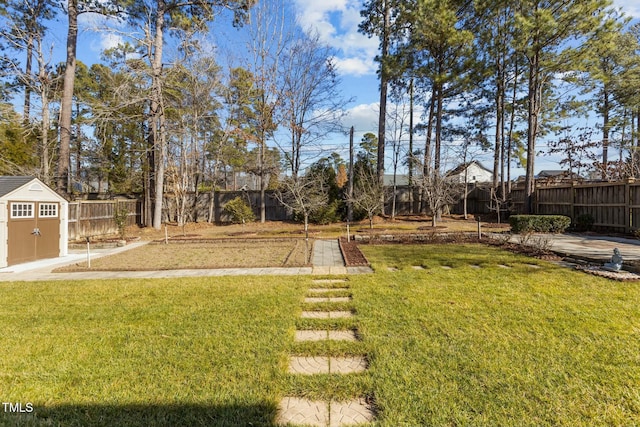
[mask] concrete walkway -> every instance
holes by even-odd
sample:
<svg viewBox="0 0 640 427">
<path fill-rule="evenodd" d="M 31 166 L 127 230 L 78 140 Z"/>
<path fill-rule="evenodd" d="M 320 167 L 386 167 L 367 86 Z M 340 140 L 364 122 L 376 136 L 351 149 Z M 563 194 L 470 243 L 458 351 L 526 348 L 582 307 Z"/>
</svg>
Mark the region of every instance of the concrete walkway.
<svg viewBox="0 0 640 427">
<path fill-rule="evenodd" d="M 301 275 L 330 275 L 363 274 L 374 273 L 370 267 L 345 267 L 341 252 L 337 240 L 316 240 L 313 253 L 312 267 L 270 268 L 233 268 L 211 269 L 192 269 L 149 271 L 96 271 L 65 273 L 54 273 L 53 270 L 67 265 L 85 261 L 87 257 L 86 251 L 80 250 L 70 251 L 68 256 L 25 263 L 0 269 L 0 281 L 37 281 L 105 279 L 150 278 L 205 277 L 263 275 L 278 275 L 282 276 Z M 92 260 L 143 246 L 149 242 L 144 241 L 132 243 L 122 248 L 99 249 L 91 250 L 90 255 Z"/>
<path fill-rule="evenodd" d="M 629 261 L 635 261 L 640 260 L 640 240 L 614 236 L 595 235 L 566 233 L 562 234 L 541 234 L 532 234 L 532 239 L 543 239 L 548 240 L 551 244 L 550 250 L 562 256 L 571 258 L 600 263 L 610 260 L 613 253 L 614 248 L 620 249 L 623 259 Z M 516 235 L 511 238 L 512 243 L 521 243 L 521 237 Z M 499 238 L 497 234 L 488 233 L 489 236 Z M 535 244 L 531 240 L 528 244 Z"/>
</svg>

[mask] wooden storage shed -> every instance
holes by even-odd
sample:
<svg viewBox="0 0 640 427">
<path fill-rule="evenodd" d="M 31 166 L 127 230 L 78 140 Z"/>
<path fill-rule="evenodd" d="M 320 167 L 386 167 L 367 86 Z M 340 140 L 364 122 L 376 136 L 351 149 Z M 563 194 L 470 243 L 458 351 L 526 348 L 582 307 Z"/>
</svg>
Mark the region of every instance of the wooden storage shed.
<svg viewBox="0 0 640 427">
<path fill-rule="evenodd" d="M 68 202 L 62 197 L 37 178 L 21 176 L 0 176 L 0 268 L 8 266 L 40 259 L 51 258 L 67 255 L 68 247 Z"/>
</svg>

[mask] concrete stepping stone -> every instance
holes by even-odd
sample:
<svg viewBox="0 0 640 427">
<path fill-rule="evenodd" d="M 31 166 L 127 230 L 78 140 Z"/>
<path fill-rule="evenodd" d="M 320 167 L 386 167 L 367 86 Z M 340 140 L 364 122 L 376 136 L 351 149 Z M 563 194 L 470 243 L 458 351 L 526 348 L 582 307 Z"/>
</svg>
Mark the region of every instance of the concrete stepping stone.
<svg viewBox="0 0 640 427">
<path fill-rule="evenodd" d="M 296 330 L 295 333 L 295 341 L 319 341 L 327 339 L 327 331 L 311 330 Z"/>
<path fill-rule="evenodd" d="M 387 267 L 387 270 L 390 272 L 395 272 L 399 271 L 398 268 L 394 267 Z"/>
<path fill-rule="evenodd" d="M 347 279 L 315 279 L 311 281 L 316 284 L 328 284 L 339 283 L 343 283 L 347 282 Z"/>
<path fill-rule="evenodd" d="M 295 341 L 317 341 L 328 340 L 351 341 L 358 341 L 354 331 L 334 331 L 312 330 L 297 330 L 294 337 Z"/>
<path fill-rule="evenodd" d="M 511 269 L 511 267 L 507 265 L 501 264 L 496 265 L 500 268 L 507 269 Z"/>
<path fill-rule="evenodd" d="M 329 357 L 291 357 L 289 365 L 289 373 L 305 375 L 324 374 L 328 374 L 330 365 Z"/>
<path fill-rule="evenodd" d="M 480 265 L 474 264 L 472 264 L 469 266 L 473 269 L 481 269 L 482 267 Z"/>
<path fill-rule="evenodd" d="M 450 266 L 446 265 L 442 265 L 441 268 L 445 270 L 450 270 L 453 268 Z"/>
<path fill-rule="evenodd" d="M 328 331 L 328 338 L 329 340 L 352 341 L 357 341 L 357 338 L 355 332 L 350 330 L 351 331 Z"/>
<path fill-rule="evenodd" d="M 346 318 L 353 317 L 353 313 L 350 311 L 332 311 L 330 312 L 329 313 L 329 318 Z"/>
<path fill-rule="evenodd" d="M 540 269 L 541 267 L 539 265 L 533 264 L 525 264 L 525 266 L 533 269 Z"/>
<path fill-rule="evenodd" d="M 347 302 L 351 301 L 351 297 L 305 297 L 304 302 L 307 303 L 311 303 L 332 302 Z"/>
<path fill-rule="evenodd" d="M 308 289 L 309 294 L 310 293 L 317 294 L 321 294 L 330 292 L 335 291 L 347 291 L 350 289 L 345 287 L 340 287 L 338 288 L 312 288 Z"/>
<path fill-rule="evenodd" d="M 333 374 L 345 374 L 362 372 L 366 370 L 367 366 L 366 359 L 363 357 L 331 357 L 329 361 L 329 372 Z"/>
<path fill-rule="evenodd" d="M 330 402 L 330 411 L 329 418 L 330 420 L 329 427 L 340 427 L 354 425 L 358 425 L 370 423 L 374 420 L 374 416 L 364 399 L 359 399 L 348 402 Z"/>
<path fill-rule="evenodd" d="M 422 266 L 413 266 L 411 267 L 415 270 L 424 270 L 426 269 Z"/>
<path fill-rule="evenodd" d="M 363 398 L 347 402 L 331 402 L 313 401 L 305 399 L 293 397 L 286 397 L 279 403 L 278 414 L 276 421 L 277 425 L 295 424 L 295 425 L 331 427 L 343 427 L 370 423 L 374 420 L 374 416 Z"/>
<path fill-rule="evenodd" d="M 303 311 L 301 315 L 301 318 L 315 319 L 327 319 L 330 317 L 329 312 L 315 311 Z"/>
<path fill-rule="evenodd" d="M 329 312 L 325 311 L 303 311 L 301 315 L 302 318 L 317 319 L 341 318 L 353 317 L 353 313 L 349 311 L 333 311 Z"/>
<path fill-rule="evenodd" d="M 284 397 L 280 403 L 276 422 L 279 425 L 293 424 L 309 426 L 317 426 L 326 427 L 329 423 L 329 408 L 327 402 L 315 401 L 293 397 Z"/>
<path fill-rule="evenodd" d="M 296 357 L 290 357 L 289 369 L 288 372 L 294 374 L 306 375 L 323 374 L 346 374 L 363 372 L 368 368 L 364 357 Z"/>
</svg>

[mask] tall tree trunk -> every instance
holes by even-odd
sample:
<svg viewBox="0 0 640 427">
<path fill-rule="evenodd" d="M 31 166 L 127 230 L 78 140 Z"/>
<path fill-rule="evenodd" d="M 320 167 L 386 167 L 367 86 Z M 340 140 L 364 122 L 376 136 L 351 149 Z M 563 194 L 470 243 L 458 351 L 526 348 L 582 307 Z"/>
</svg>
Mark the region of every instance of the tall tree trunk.
<svg viewBox="0 0 640 427">
<path fill-rule="evenodd" d="M 412 77 L 410 81 L 409 92 L 409 98 L 410 103 L 409 110 L 409 143 L 408 166 L 408 181 L 409 193 L 410 213 L 413 214 L 414 213 L 413 192 L 413 168 L 414 164 L 413 153 L 413 145 L 414 123 L 413 117 L 414 109 L 414 82 Z"/>
<path fill-rule="evenodd" d="M 435 90 L 433 88 L 429 105 L 429 110 L 424 154 L 423 161 L 423 172 L 422 180 L 423 184 L 421 193 L 422 197 L 420 209 L 420 213 L 426 214 L 427 206 L 427 191 L 428 191 L 426 183 L 431 173 L 431 147 L 433 124 L 433 120 L 435 108 Z"/>
<path fill-rule="evenodd" d="M 163 35 L 166 6 L 164 0 L 158 0 L 154 33 L 152 67 L 152 97 L 151 106 L 152 132 L 154 140 L 154 160 L 155 192 L 153 216 L 153 228 L 161 230 L 164 186 L 165 161 L 166 157 L 166 135 L 164 111 L 163 98 L 162 75 Z"/>
<path fill-rule="evenodd" d="M 33 58 L 34 38 L 33 34 L 29 31 L 26 48 L 25 74 L 27 78 L 31 80 Z M 25 124 L 28 124 L 30 119 L 31 91 L 32 93 L 31 82 L 25 85 L 24 97 L 23 114 L 23 120 Z"/>
<path fill-rule="evenodd" d="M 608 151 L 609 145 L 610 123 L 609 117 L 610 113 L 610 102 L 608 89 L 605 87 L 603 94 L 603 104 L 602 106 L 603 124 L 602 157 L 602 165 L 601 178 L 604 180 L 608 178 Z"/>
<path fill-rule="evenodd" d="M 380 105 L 378 131 L 377 164 L 377 173 L 378 185 L 382 187 L 384 183 L 385 140 L 386 126 L 387 93 L 388 89 L 389 72 L 387 62 L 389 53 L 390 27 L 391 9 L 389 4 L 389 0 L 383 0 L 383 19 L 384 21 L 382 33 L 381 47 L 380 88 Z M 384 193 L 381 191 L 381 199 L 382 213 L 384 216 Z"/>
<path fill-rule="evenodd" d="M 509 127 L 507 142 L 507 158 L 506 162 L 507 168 L 507 192 L 510 193 L 511 191 L 511 159 L 513 148 L 513 138 L 515 125 L 516 109 L 517 98 L 518 88 L 518 78 L 519 72 L 517 59 L 515 59 L 514 74 L 513 90 L 511 102 L 512 108 Z"/>
<path fill-rule="evenodd" d="M 538 117 L 540 109 L 541 83 L 539 60 L 539 54 L 535 53 L 530 59 L 528 89 L 528 120 L 527 143 L 527 160 L 525 182 L 525 203 L 524 210 L 527 215 L 533 213 L 533 197 L 535 190 L 535 184 L 534 165 L 536 152 L 535 148 L 538 126 Z"/>
<path fill-rule="evenodd" d="M 66 46 L 66 52 L 67 56 L 64 77 L 63 92 L 61 101 L 60 112 L 59 132 L 60 138 L 59 146 L 57 175 L 56 179 L 58 192 L 62 194 L 69 194 L 70 152 L 71 130 L 73 96 L 75 80 L 77 39 L 78 31 L 78 0 L 68 0 L 68 30 Z"/>
</svg>

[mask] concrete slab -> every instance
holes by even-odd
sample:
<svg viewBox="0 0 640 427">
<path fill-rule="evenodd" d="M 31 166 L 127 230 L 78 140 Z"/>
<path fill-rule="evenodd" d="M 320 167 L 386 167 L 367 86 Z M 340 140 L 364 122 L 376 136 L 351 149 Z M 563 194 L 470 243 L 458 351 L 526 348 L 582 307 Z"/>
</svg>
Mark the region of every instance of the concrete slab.
<svg viewBox="0 0 640 427">
<path fill-rule="evenodd" d="M 314 294 L 321 294 L 328 293 L 334 291 L 345 291 L 349 290 L 349 288 L 343 287 L 339 287 L 337 288 L 310 288 L 309 287 L 308 292 Z"/>
<path fill-rule="evenodd" d="M 349 341 L 357 341 L 357 339 L 356 335 L 354 331 L 328 331 L 328 339 L 330 340 Z"/>
<path fill-rule="evenodd" d="M 304 302 L 307 303 L 320 303 L 327 302 L 332 303 L 343 302 L 347 302 L 351 301 L 351 297 L 305 297 Z"/>
<path fill-rule="evenodd" d="M 333 374 L 344 374 L 364 372 L 367 368 L 367 363 L 365 357 L 331 357 L 329 360 L 329 372 Z"/>
<path fill-rule="evenodd" d="M 347 279 L 314 279 L 311 281 L 315 284 L 327 284 L 340 283 L 344 283 L 348 281 Z"/>
<path fill-rule="evenodd" d="M 320 341 L 328 339 L 328 331 L 320 330 L 296 330 L 294 340 L 299 342 L 308 341 Z"/>
<path fill-rule="evenodd" d="M 371 423 L 374 419 L 374 415 L 363 398 L 347 402 L 330 402 L 330 422 L 329 427 L 339 427 Z"/>
<path fill-rule="evenodd" d="M 308 426 L 313 426 L 326 427 L 329 423 L 329 405 L 325 402 L 315 401 L 294 397 L 286 397 L 280 402 L 276 422 L 279 425 L 294 424 Z"/>
<path fill-rule="evenodd" d="M 317 319 L 328 319 L 329 317 L 329 312 L 313 311 L 303 311 L 301 315 L 301 318 Z"/>
<path fill-rule="evenodd" d="M 344 260 L 341 253 L 337 239 L 330 240 L 315 240 L 314 243 L 312 263 L 314 267 L 327 266 L 344 266 Z"/>
<path fill-rule="evenodd" d="M 346 318 L 353 317 L 353 313 L 349 311 L 332 311 L 330 312 L 329 313 L 329 318 Z"/>
<path fill-rule="evenodd" d="M 291 357 L 290 360 L 288 372 L 294 374 L 306 375 L 323 374 L 328 374 L 330 371 L 330 364 L 329 357 Z"/>
</svg>

